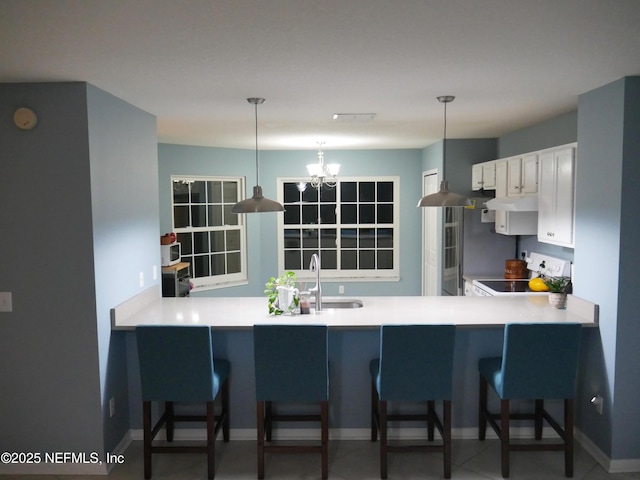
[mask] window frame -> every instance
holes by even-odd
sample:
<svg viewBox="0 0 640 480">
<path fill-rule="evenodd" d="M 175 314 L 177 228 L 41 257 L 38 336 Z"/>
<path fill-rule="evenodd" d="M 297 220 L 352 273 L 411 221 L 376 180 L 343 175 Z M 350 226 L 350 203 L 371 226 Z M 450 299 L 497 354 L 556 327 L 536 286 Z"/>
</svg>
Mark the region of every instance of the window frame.
<svg viewBox="0 0 640 480">
<path fill-rule="evenodd" d="M 248 284 L 247 232 L 245 215 L 237 215 L 238 219 L 237 225 L 228 225 L 197 227 L 176 227 L 175 209 L 176 205 L 182 205 L 174 203 L 174 181 L 198 182 L 237 182 L 237 195 L 236 202 L 242 200 L 245 189 L 245 178 L 240 176 L 204 175 L 180 175 L 176 174 L 170 176 L 170 195 L 172 231 L 178 235 L 188 233 L 223 231 L 240 231 L 240 243 L 239 251 L 240 255 L 240 271 L 235 273 L 227 273 L 219 275 L 211 275 L 204 277 L 194 277 L 194 264 L 190 261 L 190 270 L 192 275 L 190 279 L 193 293 Z M 180 261 L 184 261 L 182 256 Z"/>
<path fill-rule="evenodd" d="M 350 224 L 342 225 L 341 220 L 341 203 L 339 189 L 336 193 L 336 222 L 335 227 L 338 232 L 336 236 L 337 262 L 340 267 L 340 255 L 341 249 L 339 232 L 341 228 L 393 228 L 393 269 L 363 269 L 359 270 L 323 269 L 321 275 L 324 281 L 364 282 L 387 281 L 400 281 L 399 253 L 400 245 L 400 176 L 346 176 L 337 178 L 336 190 L 340 188 L 340 184 L 344 182 L 392 182 L 393 186 L 393 223 L 387 224 Z M 284 242 L 284 230 L 292 225 L 284 225 L 284 215 L 278 215 L 277 226 L 278 272 L 284 272 L 285 253 Z M 309 177 L 277 177 L 277 200 L 284 205 L 284 183 L 290 183 L 307 182 L 307 188 L 314 188 L 309 183 Z M 300 270 L 292 270 L 300 281 L 315 281 L 315 274 L 310 272 L 307 267 Z M 306 225 L 301 223 L 296 225 Z"/>
</svg>

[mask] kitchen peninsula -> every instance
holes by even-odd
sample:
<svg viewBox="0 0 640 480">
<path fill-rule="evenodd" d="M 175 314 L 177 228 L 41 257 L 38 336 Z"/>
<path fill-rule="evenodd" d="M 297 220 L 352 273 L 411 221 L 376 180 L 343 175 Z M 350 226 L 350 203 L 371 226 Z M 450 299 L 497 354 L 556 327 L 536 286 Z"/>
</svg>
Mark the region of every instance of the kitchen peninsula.
<svg viewBox="0 0 640 480">
<path fill-rule="evenodd" d="M 586 326 L 598 326 L 598 306 L 569 294 L 567 309 L 559 310 L 550 307 L 546 296 L 470 297 L 430 297 L 422 296 L 358 297 L 364 306 L 357 308 L 326 308 L 319 312 L 312 311 L 310 315 L 294 315 L 268 316 L 266 297 L 201 297 L 171 298 L 161 297 L 156 288 L 151 288 L 112 310 L 111 314 L 113 330 L 128 330 L 142 324 L 187 325 L 191 324 L 210 325 L 214 328 L 235 329 L 251 328 L 254 324 L 277 323 L 314 323 L 343 328 L 374 328 L 384 324 L 434 324 L 438 323 L 453 324 L 463 327 L 498 327 L 510 322 L 528 323 L 537 322 L 576 322 Z M 325 302 L 338 299 L 344 301 L 349 299 L 341 297 L 325 298 Z"/>
<path fill-rule="evenodd" d="M 578 322 L 588 329 L 598 326 L 598 305 L 570 295 L 567 310 L 557 310 L 550 307 L 546 296 L 460 297 L 423 297 L 419 296 L 357 297 L 363 306 L 359 308 L 327 308 L 316 314 L 269 316 L 266 297 L 194 297 L 176 298 L 160 297 L 159 289 L 151 288 L 111 310 L 112 328 L 128 338 L 130 424 L 133 430 L 139 430 L 142 425 L 134 327 L 143 324 L 185 325 L 211 325 L 214 331 L 213 339 L 215 355 L 228 359 L 231 364 L 231 440 L 255 440 L 255 391 L 252 325 L 270 323 L 325 324 L 329 326 L 330 394 L 330 416 L 331 438 L 366 439 L 370 437 L 369 411 L 370 393 L 369 361 L 379 355 L 379 325 L 384 324 L 448 323 L 458 325 L 454 365 L 453 420 L 454 436 L 476 435 L 465 430 L 477 428 L 477 359 L 486 356 L 501 355 L 504 324 L 510 322 Z M 324 297 L 324 306 L 337 299 L 348 300 L 344 297 Z"/>
</svg>

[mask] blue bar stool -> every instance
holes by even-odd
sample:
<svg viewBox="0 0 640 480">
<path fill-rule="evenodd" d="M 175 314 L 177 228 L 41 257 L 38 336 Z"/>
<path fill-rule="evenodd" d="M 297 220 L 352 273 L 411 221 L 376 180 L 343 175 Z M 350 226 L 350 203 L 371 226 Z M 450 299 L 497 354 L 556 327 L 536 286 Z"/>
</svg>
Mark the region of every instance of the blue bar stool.
<svg viewBox="0 0 640 480">
<path fill-rule="evenodd" d="M 211 329 L 207 326 L 149 326 L 137 326 L 136 332 L 143 404 L 144 458 L 144 479 L 150 479 L 152 474 L 152 453 L 206 453 L 208 462 L 208 478 L 213 480 L 215 468 L 215 438 L 222 427 L 224 441 L 229 442 L 229 390 L 228 381 L 230 370 L 230 362 L 218 358 L 214 359 Z M 154 445 L 152 441 L 165 423 L 168 443 L 173 443 L 174 423 L 185 422 L 206 421 L 207 437 L 206 446 L 171 446 Z M 174 415 L 174 402 L 199 403 L 206 403 L 206 415 Z M 164 402 L 164 410 L 156 424 L 152 426 L 152 401 Z M 221 412 L 215 415 L 215 400 L 221 396 Z"/>
<path fill-rule="evenodd" d="M 478 367 L 480 375 L 479 414 L 479 440 L 485 440 L 487 421 L 501 440 L 502 477 L 509 478 L 509 451 L 538 451 L 542 450 L 565 451 L 565 476 L 573 477 L 573 414 L 573 404 L 581 335 L 581 325 L 572 323 L 541 323 L 537 324 L 509 324 L 505 326 L 502 357 L 483 358 L 479 360 Z M 514 419 L 534 420 L 535 440 L 541 440 L 544 419 L 562 439 L 562 443 L 510 443 L 510 421 Z M 564 399 L 564 428 L 550 416 L 544 407 L 544 399 Z M 510 414 L 510 400 L 525 399 L 535 400 L 534 413 Z M 500 414 L 490 413 L 487 407 L 488 384 L 500 398 Z"/>
<path fill-rule="evenodd" d="M 451 478 L 451 405 L 453 364 L 455 341 L 455 325 L 383 325 L 380 331 L 380 358 L 370 361 L 370 372 L 372 381 L 371 400 L 372 421 L 371 426 L 371 439 L 376 442 L 378 430 L 380 431 L 380 478 L 387 479 L 387 456 L 389 452 L 416 451 L 434 451 L 443 453 L 445 478 Z M 389 421 L 427 421 L 427 438 L 430 443 L 434 440 L 434 425 L 438 430 L 442 438 L 442 443 L 421 445 L 389 445 L 387 435 Z M 425 414 L 389 414 L 387 402 L 426 402 Z M 435 407 L 435 400 L 442 400 L 443 406 L 442 420 L 438 416 Z"/>
<path fill-rule="evenodd" d="M 278 453 L 320 453 L 321 459 L 322 479 L 328 479 L 328 409 L 329 387 L 328 342 L 328 330 L 326 326 L 312 325 L 256 325 L 253 330 L 254 338 L 255 372 L 257 409 L 258 478 L 263 480 L 265 472 L 265 452 Z M 265 440 L 271 443 L 273 423 L 279 421 L 320 421 L 321 440 L 319 445 L 265 445 Z M 320 403 L 320 414 L 276 414 L 273 407 L 275 402 L 288 403 Z"/>
</svg>

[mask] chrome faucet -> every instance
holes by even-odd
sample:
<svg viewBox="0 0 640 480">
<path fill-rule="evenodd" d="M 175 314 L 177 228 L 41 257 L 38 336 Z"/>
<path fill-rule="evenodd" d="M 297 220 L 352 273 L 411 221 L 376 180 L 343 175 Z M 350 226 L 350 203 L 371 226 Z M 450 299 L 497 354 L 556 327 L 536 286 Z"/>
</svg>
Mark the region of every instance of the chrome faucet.
<svg viewBox="0 0 640 480">
<path fill-rule="evenodd" d="M 316 285 L 308 291 L 315 297 L 315 311 L 322 311 L 322 293 L 320 279 L 320 269 L 321 271 L 320 259 L 318 255 L 314 253 L 311 258 L 309 270 L 316 273 Z"/>
</svg>

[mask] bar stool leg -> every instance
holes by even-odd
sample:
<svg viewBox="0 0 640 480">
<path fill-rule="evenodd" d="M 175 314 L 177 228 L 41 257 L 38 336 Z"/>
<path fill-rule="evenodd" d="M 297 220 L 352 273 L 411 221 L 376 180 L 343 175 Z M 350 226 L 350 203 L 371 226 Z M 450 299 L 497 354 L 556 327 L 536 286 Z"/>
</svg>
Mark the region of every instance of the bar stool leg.
<svg viewBox="0 0 640 480">
<path fill-rule="evenodd" d="M 428 441 L 434 441 L 434 425 L 435 407 L 435 403 L 432 399 L 427 402 L 427 415 L 428 421 L 427 419 L 428 433 Z"/>
<path fill-rule="evenodd" d="M 535 399 L 535 415 L 534 413 L 535 420 L 535 424 L 534 428 L 535 434 L 535 440 L 542 440 L 543 418 L 543 413 L 544 403 L 543 399 Z"/>
<path fill-rule="evenodd" d="M 565 475 L 568 477 L 573 477 L 573 465 L 574 437 L 573 433 L 574 425 L 574 403 L 573 399 L 564 399 L 564 413 L 565 417 L 564 421 L 565 437 L 566 435 L 565 444 Z"/>
<path fill-rule="evenodd" d="M 228 443 L 230 439 L 230 411 L 229 413 L 230 405 L 230 393 L 229 383 L 228 379 L 222 384 L 222 398 L 221 396 L 222 404 L 223 426 L 222 425 L 223 435 L 223 442 Z"/>
<path fill-rule="evenodd" d="M 501 431 L 500 435 L 501 441 L 502 473 L 503 478 L 509 478 L 509 453 L 510 431 L 509 417 L 510 405 L 510 400 L 501 400 Z"/>
<path fill-rule="evenodd" d="M 379 416 L 378 401 L 379 401 L 378 396 L 377 389 L 374 383 L 372 381 L 371 386 L 371 441 L 375 442 L 377 440 L 377 436 Z"/>
<path fill-rule="evenodd" d="M 479 428 L 479 432 L 478 436 L 479 440 L 485 440 L 486 436 L 486 432 L 487 420 L 486 416 L 487 404 L 487 392 L 488 394 L 487 384 L 486 380 L 482 376 L 480 377 L 479 400 L 479 418 L 478 422 Z"/>
<path fill-rule="evenodd" d="M 325 480 L 328 478 L 328 401 L 321 401 L 321 452 L 322 474 L 322 479 Z"/>
<path fill-rule="evenodd" d="M 213 480 L 215 469 L 215 401 L 207 401 L 207 449 L 208 471 L 208 479 Z"/>
<path fill-rule="evenodd" d="M 173 402 L 167 401 L 169 402 L 165 402 L 165 406 L 166 420 L 165 422 L 166 426 L 166 436 L 168 442 L 172 442 L 174 437 L 174 413 Z"/>
<path fill-rule="evenodd" d="M 257 404 L 257 435 L 258 445 L 257 449 L 258 477 L 260 480 L 264 479 L 265 462 L 264 461 L 264 450 L 265 432 L 264 425 L 265 421 L 264 408 L 264 402 L 258 401 Z"/>
<path fill-rule="evenodd" d="M 451 401 L 446 399 L 443 403 L 443 432 L 444 454 L 444 477 L 448 479 L 451 478 L 451 446 L 452 442 L 451 435 Z"/>
<path fill-rule="evenodd" d="M 152 474 L 152 460 L 151 447 L 153 438 L 152 433 L 151 401 L 143 401 L 143 446 L 144 468 L 144 478 L 147 480 L 151 478 Z"/>
<path fill-rule="evenodd" d="M 387 457 L 388 453 L 387 446 L 387 401 L 379 401 L 380 417 L 380 462 L 381 471 L 380 476 L 383 480 L 387 478 Z"/>
</svg>

